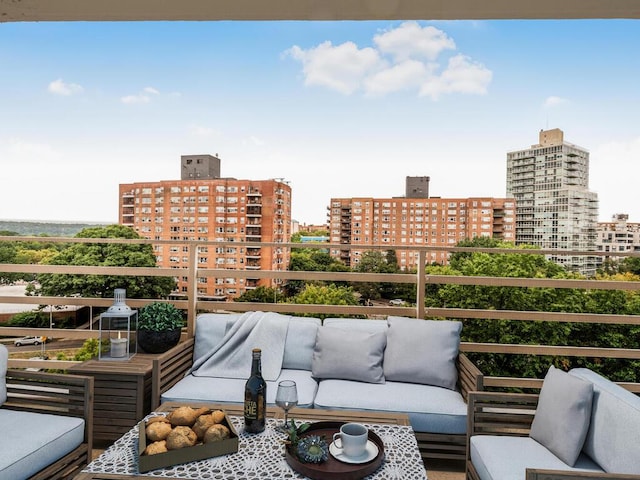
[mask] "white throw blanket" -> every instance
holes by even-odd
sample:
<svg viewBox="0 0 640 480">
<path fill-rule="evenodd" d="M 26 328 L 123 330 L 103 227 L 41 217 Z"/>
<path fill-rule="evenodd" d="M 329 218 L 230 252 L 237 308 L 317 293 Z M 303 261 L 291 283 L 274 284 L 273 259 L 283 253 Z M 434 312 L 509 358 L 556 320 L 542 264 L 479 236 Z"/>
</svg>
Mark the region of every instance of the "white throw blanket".
<svg viewBox="0 0 640 480">
<path fill-rule="evenodd" d="M 252 360 L 252 349 L 257 348 L 262 349 L 262 374 L 264 379 L 272 381 L 278 378 L 282 367 L 285 343 L 290 317 L 272 312 L 246 312 L 240 316 L 225 335 L 220 343 L 210 352 L 196 361 L 190 371 L 195 376 L 200 376 L 247 379 L 250 375 Z"/>
</svg>

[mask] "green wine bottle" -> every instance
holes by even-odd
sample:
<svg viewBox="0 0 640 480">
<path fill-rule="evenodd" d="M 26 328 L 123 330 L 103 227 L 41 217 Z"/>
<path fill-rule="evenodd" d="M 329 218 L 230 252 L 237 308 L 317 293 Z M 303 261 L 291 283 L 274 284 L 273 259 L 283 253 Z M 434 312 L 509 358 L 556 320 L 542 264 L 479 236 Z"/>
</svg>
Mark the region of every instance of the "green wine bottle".
<svg viewBox="0 0 640 480">
<path fill-rule="evenodd" d="M 261 372 L 261 351 L 258 347 L 252 350 L 252 361 L 251 374 L 245 385 L 244 410 L 244 415 L 245 431 L 251 433 L 257 433 L 261 432 L 265 429 L 266 421 L 266 390 L 267 386 Z"/>
</svg>

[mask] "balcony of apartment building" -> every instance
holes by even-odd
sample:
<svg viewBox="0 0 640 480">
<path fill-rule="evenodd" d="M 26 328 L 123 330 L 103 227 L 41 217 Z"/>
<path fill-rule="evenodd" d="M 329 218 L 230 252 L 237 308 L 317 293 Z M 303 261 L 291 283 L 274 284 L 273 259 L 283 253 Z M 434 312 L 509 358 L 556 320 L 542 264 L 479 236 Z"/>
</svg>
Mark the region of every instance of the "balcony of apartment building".
<svg viewBox="0 0 640 480">
<path fill-rule="evenodd" d="M 247 205 L 246 212 L 246 216 L 248 217 L 257 218 L 262 217 L 262 209 L 260 205 L 256 204 L 251 204 L 253 205 Z"/>
</svg>

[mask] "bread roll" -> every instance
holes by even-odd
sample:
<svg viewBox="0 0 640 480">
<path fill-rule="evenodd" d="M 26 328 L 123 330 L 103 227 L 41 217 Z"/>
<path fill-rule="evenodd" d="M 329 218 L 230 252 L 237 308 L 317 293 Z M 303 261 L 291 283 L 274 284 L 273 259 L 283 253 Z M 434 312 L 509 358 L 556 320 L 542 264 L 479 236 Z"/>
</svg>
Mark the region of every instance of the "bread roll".
<svg viewBox="0 0 640 480">
<path fill-rule="evenodd" d="M 230 434 L 230 430 L 224 425 L 220 424 L 215 424 L 208 428 L 204 435 L 203 441 L 206 443 L 214 442 L 229 438 Z"/>
<path fill-rule="evenodd" d="M 172 430 L 171 424 L 166 422 L 154 422 L 146 426 L 145 430 L 146 436 L 149 441 L 154 442 L 166 439 L 169 434 Z"/>
<path fill-rule="evenodd" d="M 145 455 L 152 455 L 160 453 L 168 452 L 165 439 L 160 441 L 157 441 L 152 443 L 148 445 L 147 446 L 143 453 Z"/>
<path fill-rule="evenodd" d="M 197 436 L 195 432 L 189 427 L 185 426 L 176 426 L 169 434 L 166 439 L 166 443 L 167 449 L 172 450 L 188 447 L 194 446 L 197 440 Z"/>
</svg>

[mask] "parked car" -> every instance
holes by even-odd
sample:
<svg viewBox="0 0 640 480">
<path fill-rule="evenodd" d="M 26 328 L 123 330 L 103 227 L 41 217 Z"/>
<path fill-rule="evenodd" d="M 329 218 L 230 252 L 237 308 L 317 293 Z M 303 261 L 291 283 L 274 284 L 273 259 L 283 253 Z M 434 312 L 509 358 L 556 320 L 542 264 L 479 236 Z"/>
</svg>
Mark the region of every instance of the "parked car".
<svg viewBox="0 0 640 480">
<path fill-rule="evenodd" d="M 389 301 L 389 305 L 392 306 L 403 306 L 405 305 L 405 301 L 400 299 L 394 299 Z"/>
<path fill-rule="evenodd" d="M 46 342 L 47 338 L 43 336 L 25 336 L 14 341 L 14 346 L 31 345 L 39 345 Z"/>
</svg>

